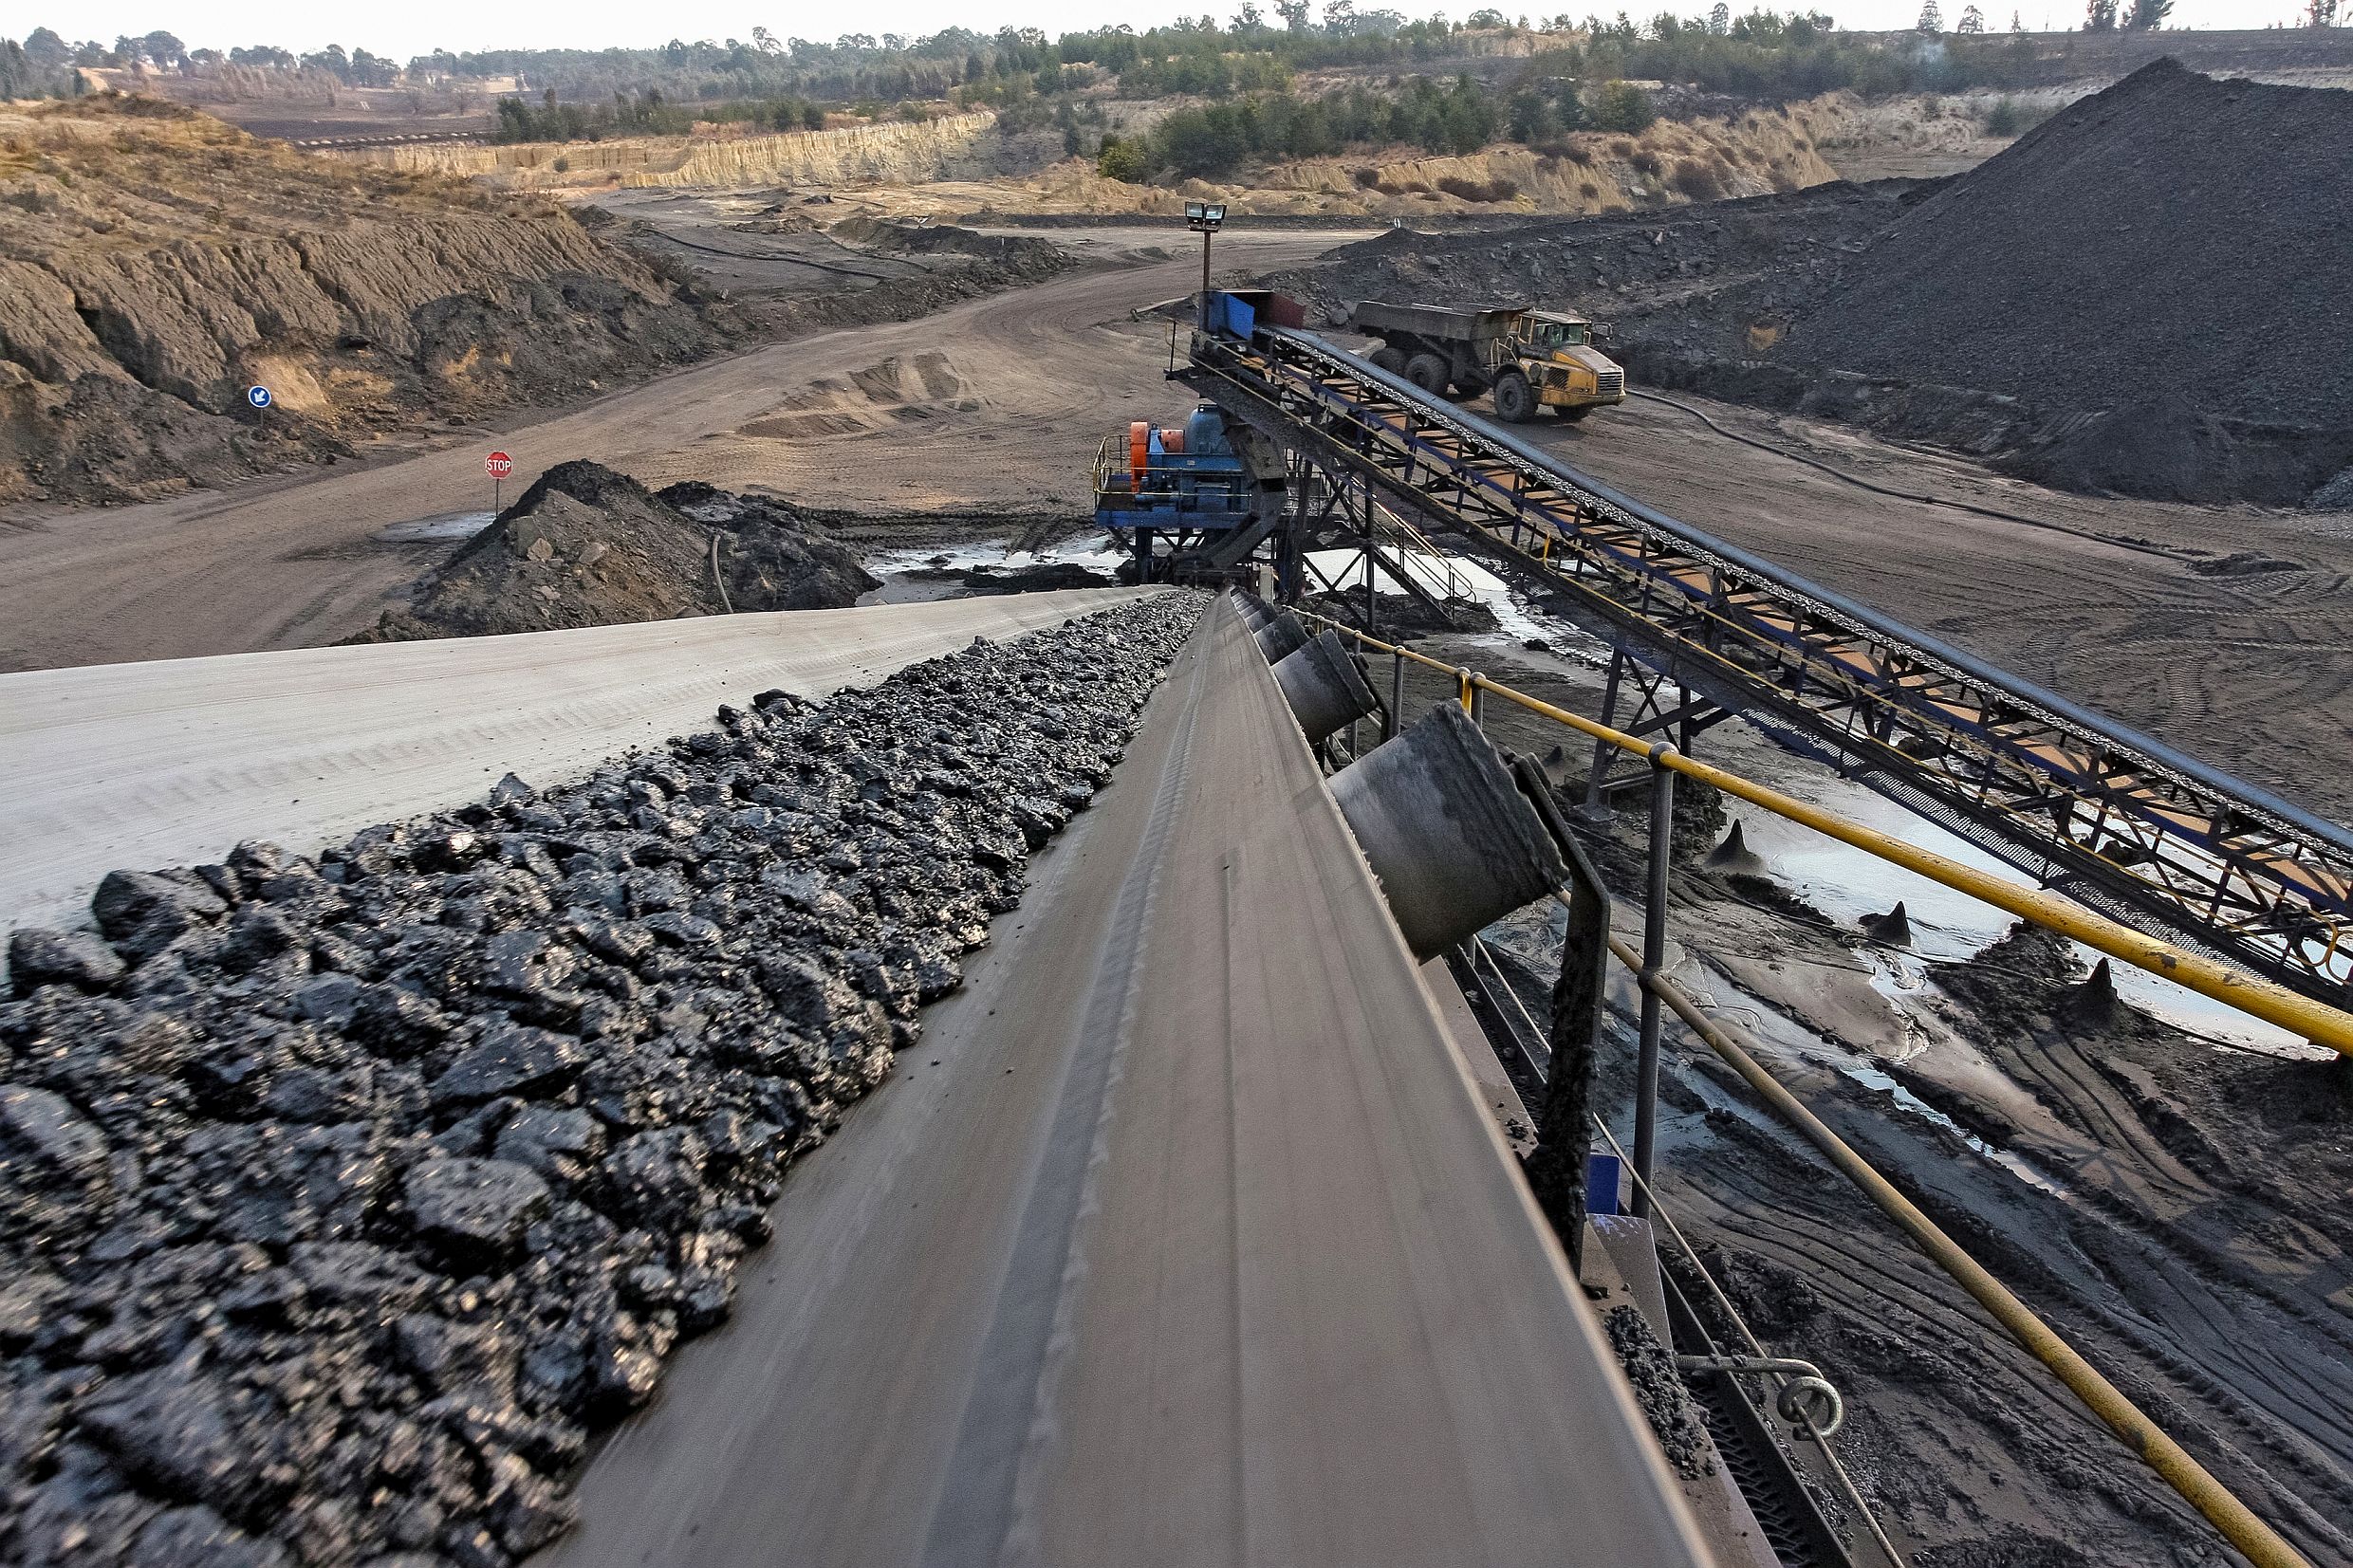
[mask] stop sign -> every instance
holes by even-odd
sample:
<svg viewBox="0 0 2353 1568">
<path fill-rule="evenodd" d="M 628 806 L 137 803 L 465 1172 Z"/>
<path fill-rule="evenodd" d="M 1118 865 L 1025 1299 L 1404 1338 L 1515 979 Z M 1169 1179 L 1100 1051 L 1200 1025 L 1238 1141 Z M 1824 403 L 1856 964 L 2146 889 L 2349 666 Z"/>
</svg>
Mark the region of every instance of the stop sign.
<svg viewBox="0 0 2353 1568">
<path fill-rule="evenodd" d="M 511 475 L 513 463 L 510 455 L 504 452 L 494 451 L 489 454 L 486 465 L 490 477 L 502 480 Z"/>
</svg>

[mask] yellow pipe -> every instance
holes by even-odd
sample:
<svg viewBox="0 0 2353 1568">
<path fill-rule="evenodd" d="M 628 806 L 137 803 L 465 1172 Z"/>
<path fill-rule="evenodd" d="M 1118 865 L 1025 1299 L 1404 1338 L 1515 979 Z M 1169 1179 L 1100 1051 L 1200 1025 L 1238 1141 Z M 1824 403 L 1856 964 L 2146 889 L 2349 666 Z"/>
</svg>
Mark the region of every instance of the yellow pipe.
<svg viewBox="0 0 2353 1568">
<path fill-rule="evenodd" d="M 1608 939 L 1612 953 L 1747 1081 L 1781 1116 L 1811 1141 L 1880 1208 L 1907 1231 L 1934 1262 L 1973 1296 L 2021 1345 L 2056 1374 L 2079 1398 L 2257 1568 L 2311 1568 L 2307 1559 L 2261 1520 L 1963 1249 L 1760 1065 L 1721 1024 L 1704 1014 L 1684 991 L 1663 976 L 1644 972 L 1639 953 L 1614 935 Z"/>
<path fill-rule="evenodd" d="M 2026 888 L 1690 757 L 1665 745 L 1656 745 L 1475 675 L 1473 681 L 1506 700 L 1688 776 L 1995 907 L 2344 1054 L 2353 1057 L 2353 1016 L 2228 965 L 2175 947 L 2103 916 L 2057 894 Z M 1358 634 L 1358 640 L 1383 652 L 1399 652 L 1436 668 L 1450 667 Z"/>
</svg>

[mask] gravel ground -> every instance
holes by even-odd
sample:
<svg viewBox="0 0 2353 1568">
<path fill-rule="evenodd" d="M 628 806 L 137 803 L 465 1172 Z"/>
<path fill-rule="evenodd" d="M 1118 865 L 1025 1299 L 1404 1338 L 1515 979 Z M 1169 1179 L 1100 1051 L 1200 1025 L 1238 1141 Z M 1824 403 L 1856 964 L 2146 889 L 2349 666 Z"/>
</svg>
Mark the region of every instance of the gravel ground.
<svg viewBox="0 0 2353 1568">
<path fill-rule="evenodd" d="M 568 1526 L 568 1486 L 591 1433 L 651 1397 L 672 1346 L 726 1318 L 738 1260 L 764 1241 L 781 1177 L 917 1036 L 917 1007 L 958 984 L 958 959 L 1018 897 L 1026 858 L 1104 784 L 1160 668 L 1191 630 L 1198 601 L 1172 596 L 931 661 L 814 708 L 775 692 L 750 711 L 544 796 L 509 778 L 483 806 L 365 831 L 314 863 L 250 842 L 213 867 L 110 876 L 93 901 L 98 932 L 18 932 L 9 947 L 13 999 L 0 1012 L 0 1560 L 104 1564 L 510 1564 Z"/>
</svg>

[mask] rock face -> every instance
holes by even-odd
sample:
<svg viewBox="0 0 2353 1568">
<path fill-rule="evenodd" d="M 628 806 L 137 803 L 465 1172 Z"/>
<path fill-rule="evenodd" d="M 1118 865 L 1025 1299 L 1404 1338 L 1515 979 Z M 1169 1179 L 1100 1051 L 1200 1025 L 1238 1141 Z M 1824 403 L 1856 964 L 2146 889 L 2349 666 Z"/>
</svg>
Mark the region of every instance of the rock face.
<svg viewBox="0 0 2353 1568">
<path fill-rule="evenodd" d="M 310 159 L 190 111 L 146 100 L 106 98 L 0 112 L 0 138 L 28 155 L 0 164 L 0 498 L 116 499 L 344 450 L 351 439 L 429 410 L 444 418 L 526 397 L 561 398 L 596 381 L 697 356 L 713 341 L 702 316 L 638 261 L 602 243 L 559 210 L 495 199 L 453 181 Z M 276 400 L 266 416 L 247 406 L 248 387 L 269 385 Z"/>
<path fill-rule="evenodd" d="M 314 861 L 253 843 L 197 872 L 122 874 L 99 900 L 105 930 L 63 959 L 44 941 L 0 1009 L 0 1562 L 503 1566 L 547 1543 L 570 1522 L 566 1490 L 591 1431 L 649 1399 L 672 1347 L 725 1319 L 740 1259 L 769 1237 L 768 1210 L 792 1156 L 816 1145 L 918 1036 L 917 1005 L 956 987 L 959 958 L 1018 897 L 1026 856 L 1106 782 L 1162 665 L 1192 627 L 1199 600 L 1175 595 L 921 664 L 817 708 L 771 692 L 718 725 L 544 795 L 510 778 L 463 812 L 370 829 Z"/>
<path fill-rule="evenodd" d="M 347 640 L 366 642 L 502 634 L 741 612 L 843 607 L 880 583 L 864 571 L 856 553 L 777 502 L 732 495 L 697 482 L 676 485 L 654 495 L 627 476 L 584 459 L 549 470 L 510 508 L 419 586 L 411 604 L 384 613 L 377 626 Z"/>
</svg>

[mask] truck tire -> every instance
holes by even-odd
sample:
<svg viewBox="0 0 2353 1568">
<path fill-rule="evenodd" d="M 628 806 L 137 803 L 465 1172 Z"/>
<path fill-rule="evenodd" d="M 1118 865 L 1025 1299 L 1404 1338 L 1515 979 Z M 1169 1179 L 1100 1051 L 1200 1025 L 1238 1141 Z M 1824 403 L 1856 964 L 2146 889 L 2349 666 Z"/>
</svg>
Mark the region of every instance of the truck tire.
<svg viewBox="0 0 2353 1568">
<path fill-rule="evenodd" d="M 1493 391 L 1493 404 L 1497 416 L 1506 422 L 1518 423 L 1530 419 L 1537 411 L 1537 398 L 1527 378 L 1514 372 L 1508 372 L 1497 379 Z"/>
<path fill-rule="evenodd" d="M 1445 394 L 1451 376 L 1451 366 L 1445 359 L 1437 355 L 1425 353 L 1413 356 L 1406 363 L 1403 373 L 1407 380 L 1425 393 L 1441 397 Z"/>
<path fill-rule="evenodd" d="M 1369 354 L 1369 360 L 1377 367 L 1393 375 L 1403 375 L 1407 365 L 1407 356 L 1402 350 L 1384 344 Z"/>
</svg>

